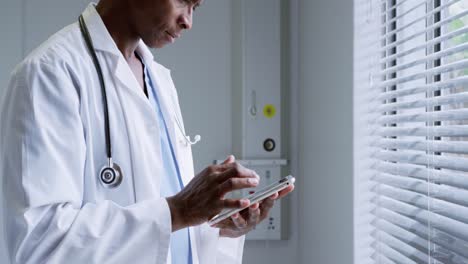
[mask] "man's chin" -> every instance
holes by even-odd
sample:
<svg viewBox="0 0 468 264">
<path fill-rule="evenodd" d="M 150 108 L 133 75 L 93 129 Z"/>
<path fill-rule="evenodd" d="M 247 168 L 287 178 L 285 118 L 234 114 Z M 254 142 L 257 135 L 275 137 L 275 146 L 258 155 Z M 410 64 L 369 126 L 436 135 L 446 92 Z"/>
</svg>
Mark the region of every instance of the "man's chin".
<svg viewBox="0 0 468 264">
<path fill-rule="evenodd" d="M 143 38 L 143 42 L 150 48 L 154 49 L 158 49 L 163 47 L 167 45 L 169 43 L 164 43 L 163 41 L 155 40 L 148 41 L 144 39 Z"/>
<path fill-rule="evenodd" d="M 154 45 L 153 44 L 152 48 L 159 49 L 164 47 L 168 45 L 168 43 L 158 43 Z"/>
</svg>

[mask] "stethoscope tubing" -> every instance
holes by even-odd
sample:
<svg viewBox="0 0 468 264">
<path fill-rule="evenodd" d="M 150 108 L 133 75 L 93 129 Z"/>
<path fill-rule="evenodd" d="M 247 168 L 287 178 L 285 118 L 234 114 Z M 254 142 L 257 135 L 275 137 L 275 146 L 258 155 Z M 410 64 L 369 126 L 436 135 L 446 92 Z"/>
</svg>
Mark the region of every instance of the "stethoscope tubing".
<svg viewBox="0 0 468 264">
<path fill-rule="evenodd" d="M 87 47 L 89 51 L 97 72 L 101 89 L 103 101 L 104 120 L 105 132 L 106 153 L 107 157 L 107 165 L 104 165 L 99 174 L 100 180 L 104 187 L 109 188 L 115 188 L 119 186 L 122 182 L 123 176 L 121 168 L 118 164 L 113 162 L 112 157 L 112 150 L 110 128 L 110 121 L 108 107 L 108 102 L 106 89 L 103 72 L 95 51 L 89 31 L 82 15 L 79 15 L 79 26 Z"/>
<path fill-rule="evenodd" d="M 81 14 L 79 18 L 80 29 L 82 33 L 88 49 L 92 58 L 92 59 L 97 71 L 102 93 L 103 103 L 104 118 L 105 132 L 106 150 L 106 154 L 108 159 L 108 166 L 112 168 L 112 148 L 111 143 L 110 124 L 108 106 L 108 102 L 105 83 L 101 66 L 97 57 L 93 43 L 84 19 Z"/>
</svg>

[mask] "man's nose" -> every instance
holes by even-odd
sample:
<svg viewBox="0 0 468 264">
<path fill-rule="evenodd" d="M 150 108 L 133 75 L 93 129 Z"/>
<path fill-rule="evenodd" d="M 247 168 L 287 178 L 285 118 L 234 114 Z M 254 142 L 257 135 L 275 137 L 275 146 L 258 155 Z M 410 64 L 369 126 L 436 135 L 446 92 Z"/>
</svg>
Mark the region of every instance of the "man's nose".
<svg viewBox="0 0 468 264">
<path fill-rule="evenodd" d="M 188 30 L 192 28 L 192 13 L 190 12 L 187 14 L 182 15 L 180 20 L 179 22 L 179 26 L 183 29 Z"/>
</svg>

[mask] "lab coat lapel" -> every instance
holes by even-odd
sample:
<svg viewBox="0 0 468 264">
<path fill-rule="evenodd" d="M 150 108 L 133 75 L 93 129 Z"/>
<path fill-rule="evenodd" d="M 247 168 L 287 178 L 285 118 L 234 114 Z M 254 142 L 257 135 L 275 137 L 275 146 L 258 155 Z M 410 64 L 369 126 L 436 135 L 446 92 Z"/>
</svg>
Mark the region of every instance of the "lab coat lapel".
<svg viewBox="0 0 468 264">
<path fill-rule="evenodd" d="M 187 146 L 184 138 L 185 130 L 183 135 L 176 123 L 176 118 L 180 119 L 180 124 L 183 130 L 183 125 L 180 110 L 175 93 L 175 88 L 170 78 L 164 78 L 169 76 L 168 70 L 159 68 L 160 66 L 149 63 L 151 79 L 156 83 L 155 87 L 158 93 L 159 101 L 163 116 L 166 121 L 169 137 L 172 143 L 178 164 L 183 184 L 185 186 L 187 185 L 193 176 L 193 166 L 190 146 Z M 192 258 L 193 264 L 199 264 L 198 247 L 199 236 L 198 227 L 190 227 L 189 229 Z"/>
<path fill-rule="evenodd" d="M 127 106 L 122 109 L 131 128 L 129 132 L 132 149 L 132 167 L 136 201 L 154 199 L 156 194 L 160 194 L 160 179 L 157 175 L 164 173 L 160 149 L 159 132 L 157 124 L 157 117 L 155 111 L 142 91 L 138 91 L 139 85 L 133 75 L 127 63 L 122 59 L 117 64 L 114 75 L 116 82 L 119 82 L 118 88 L 121 95 L 120 100 L 128 102 Z"/>
<path fill-rule="evenodd" d="M 149 101 L 141 90 L 140 86 L 137 81 L 127 62 L 124 59 L 122 55 L 118 61 L 114 73 L 116 78 L 120 83 L 123 86 L 139 100 L 141 100 L 142 105 L 148 108 L 148 110 L 154 112 Z"/>
<path fill-rule="evenodd" d="M 106 89 L 110 96 L 114 90 L 118 95 L 119 102 L 111 102 L 116 98 L 109 97 L 109 110 L 113 111 L 113 105 L 121 104 L 126 124 L 111 125 L 118 127 L 125 127 L 130 128 L 127 130 L 131 154 L 131 172 L 127 175 L 132 175 L 135 197 L 135 202 L 144 200 L 153 199 L 159 196 L 159 186 L 160 182 L 159 178 L 154 176 L 163 173 L 159 142 L 156 138 L 159 138 L 156 123 L 156 113 L 145 96 L 139 89 L 139 85 L 130 68 L 114 41 L 107 30 L 101 18 L 95 8 L 95 4 L 91 3 L 82 14 L 86 23 L 94 45 L 95 50 L 102 67 L 106 84 Z"/>
<path fill-rule="evenodd" d="M 101 51 L 103 56 L 110 55 L 108 58 L 112 58 L 112 62 L 107 65 L 118 81 L 135 96 L 141 100 L 143 104 L 150 109 L 152 109 L 147 99 L 139 89 L 139 85 L 130 68 L 105 26 L 101 18 L 95 8 L 95 4 L 91 3 L 83 13 L 83 16 L 92 39 L 95 50 L 99 54 Z"/>
<path fill-rule="evenodd" d="M 176 118 L 178 105 L 174 104 L 174 95 L 172 94 L 174 89 L 172 82 L 170 82 L 164 76 L 168 74 L 168 72 L 162 72 L 163 70 L 151 65 L 150 68 L 151 79 L 156 83 L 155 88 L 156 88 L 162 113 L 168 129 L 169 137 L 171 141 L 179 168 L 182 180 L 184 186 L 186 186 L 193 176 L 193 173 L 187 172 L 186 167 L 187 163 L 192 163 L 185 156 L 182 148 L 188 148 L 190 147 L 185 145 L 184 136 L 178 127 Z"/>
</svg>

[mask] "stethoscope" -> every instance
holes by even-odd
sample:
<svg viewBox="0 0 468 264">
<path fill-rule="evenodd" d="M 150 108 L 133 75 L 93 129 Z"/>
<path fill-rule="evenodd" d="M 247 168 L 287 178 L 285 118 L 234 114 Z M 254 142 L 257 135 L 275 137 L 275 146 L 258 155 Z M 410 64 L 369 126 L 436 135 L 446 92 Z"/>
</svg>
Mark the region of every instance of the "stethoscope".
<svg viewBox="0 0 468 264">
<path fill-rule="evenodd" d="M 103 97 L 103 102 L 105 126 L 105 136 L 106 148 L 107 162 L 100 171 L 99 178 L 104 187 L 109 188 L 116 188 L 122 183 L 123 177 L 122 171 L 119 165 L 112 160 L 112 150 L 109 120 L 108 103 L 105 84 L 101 66 L 96 55 L 93 43 L 84 19 L 82 15 L 79 16 L 79 23 L 80 29 L 88 49 L 89 49 L 91 56 L 97 72 Z M 184 137 L 186 146 L 194 145 L 200 141 L 201 139 L 200 135 L 196 135 L 193 141 L 190 138 L 190 136 L 185 135 L 183 128 L 176 115 L 175 118 L 177 126 Z"/>
</svg>

